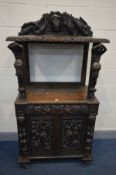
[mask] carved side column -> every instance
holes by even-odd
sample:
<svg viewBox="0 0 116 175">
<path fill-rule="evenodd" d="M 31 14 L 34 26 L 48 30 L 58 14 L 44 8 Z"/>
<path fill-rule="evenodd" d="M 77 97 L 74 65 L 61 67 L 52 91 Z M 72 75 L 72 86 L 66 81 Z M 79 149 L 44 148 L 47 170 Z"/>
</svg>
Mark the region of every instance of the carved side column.
<svg viewBox="0 0 116 175">
<path fill-rule="evenodd" d="M 107 49 L 106 48 L 103 44 L 99 43 L 94 43 L 92 49 L 92 53 L 91 64 L 90 75 L 88 89 L 88 99 L 92 99 L 94 98 L 94 94 L 96 90 L 95 87 L 97 82 L 98 74 L 99 76 L 99 71 L 101 68 L 100 62 L 98 61 L 100 61 L 100 57 L 101 57 L 103 53 L 105 53 Z"/>
<path fill-rule="evenodd" d="M 24 49 L 23 45 L 19 44 L 15 42 L 13 43 L 8 46 L 11 51 L 12 51 L 15 56 L 16 61 L 15 61 L 14 65 L 16 69 L 16 74 L 18 78 L 19 90 L 19 98 L 21 99 L 25 99 L 26 97 L 25 81 L 24 76 L 24 65 L 23 61 L 24 53 Z"/>
<path fill-rule="evenodd" d="M 16 110 L 17 124 L 18 128 L 19 144 L 19 152 L 20 156 L 19 158 L 19 162 L 26 167 L 25 164 L 29 162 L 28 154 L 27 139 L 26 127 L 25 114 L 25 107 L 23 106 L 16 106 Z"/>
<path fill-rule="evenodd" d="M 100 105 L 96 104 L 98 105 L 90 105 L 89 113 L 88 117 L 87 126 L 86 136 L 85 145 L 85 154 L 83 160 L 83 162 L 84 160 L 87 165 L 92 159 L 91 150 L 92 152 L 92 145 L 94 133 L 94 128 L 95 124 L 96 116 L 98 112 L 98 106 Z"/>
</svg>

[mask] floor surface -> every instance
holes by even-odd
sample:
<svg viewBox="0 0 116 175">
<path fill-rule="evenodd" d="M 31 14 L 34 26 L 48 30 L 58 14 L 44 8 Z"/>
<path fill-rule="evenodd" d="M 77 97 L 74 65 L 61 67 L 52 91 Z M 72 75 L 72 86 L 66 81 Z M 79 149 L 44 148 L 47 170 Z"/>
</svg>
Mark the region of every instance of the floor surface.
<svg viewBox="0 0 116 175">
<path fill-rule="evenodd" d="M 90 165 L 88 166 L 84 166 L 79 162 L 81 161 L 73 160 L 64 160 L 60 161 L 56 160 L 52 161 L 39 161 L 35 163 L 31 164 L 30 168 L 28 169 L 22 169 L 17 162 L 18 154 L 18 143 L 15 141 L 1 141 L 0 144 L 0 175 L 116 175 L 116 139 L 106 139 L 102 140 L 96 139 L 93 144 L 93 151 L 94 159 Z"/>
</svg>

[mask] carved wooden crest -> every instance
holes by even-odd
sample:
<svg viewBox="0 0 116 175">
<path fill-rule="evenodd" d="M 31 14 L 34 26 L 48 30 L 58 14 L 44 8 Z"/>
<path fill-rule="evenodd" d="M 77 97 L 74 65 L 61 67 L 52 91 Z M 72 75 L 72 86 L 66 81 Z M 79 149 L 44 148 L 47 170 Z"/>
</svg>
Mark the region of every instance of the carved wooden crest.
<svg viewBox="0 0 116 175">
<path fill-rule="evenodd" d="M 61 13 L 57 11 L 58 12 L 52 12 L 44 14 L 43 15 L 41 19 L 35 22 L 30 22 L 26 23 L 22 26 L 21 31 L 19 34 L 20 35 L 34 35 L 49 34 L 53 34 L 68 35 L 85 36 L 92 36 L 92 34 L 91 27 L 85 22 L 83 18 L 80 17 L 79 19 L 74 17 L 71 15 L 65 12 L 63 13 Z"/>
</svg>

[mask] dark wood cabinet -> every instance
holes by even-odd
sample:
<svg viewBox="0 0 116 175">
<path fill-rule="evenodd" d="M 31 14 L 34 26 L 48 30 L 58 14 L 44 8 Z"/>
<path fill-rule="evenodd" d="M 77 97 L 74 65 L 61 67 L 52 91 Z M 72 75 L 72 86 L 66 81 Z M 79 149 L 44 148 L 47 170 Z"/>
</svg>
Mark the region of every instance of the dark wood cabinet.
<svg viewBox="0 0 116 175">
<path fill-rule="evenodd" d="M 94 94 L 96 90 L 95 88 L 100 68 L 100 56 L 106 51 L 106 47 L 101 43 L 109 43 L 108 39 L 93 38 L 91 29 L 85 21 L 81 18 L 78 19 L 66 13 L 55 12 L 51 12 L 48 14 L 44 14 L 39 21 L 27 23 L 23 25 L 19 36 L 9 37 L 8 36 L 7 41 L 15 41 L 9 45 L 10 50 L 12 50 L 15 56 L 16 61 L 15 62 L 16 74 L 18 78 L 19 90 L 19 94 L 15 101 L 15 105 L 19 140 L 19 162 L 26 167 L 30 160 L 35 159 L 73 158 L 81 158 L 87 164 L 91 159 L 91 154 L 94 131 L 95 120 L 98 112 L 99 102 Z M 66 56 L 65 55 L 61 55 L 60 50 L 57 50 L 59 47 L 69 51 L 71 46 L 72 49 L 76 48 L 81 50 L 78 57 L 82 56 L 82 64 L 76 69 L 81 70 L 79 81 L 55 81 L 46 81 L 32 82 L 30 77 L 32 72 L 36 73 L 39 77 L 39 72 L 33 72 L 38 68 L 36 62 L 33 67 L 34 56 L 32 56 L 31 64 L 29 58 L 29 48 L 35 46 L 36 44 L 40 44 L 36 48 L 36 52 L 40 52 L 38 48 L 42 49 L 43 47 L 49 45 L 53 50 L 54 54 L 56 49 L 61 58 Z M 85 83 L 87 74 L 88 52 L 90 43 L 92 42 L 89 80 L 87 84 Z M 62 61 L 52 69 L 53 64 L 51 63 L 50 67 L 47 67 L 48 72 L 53 71 L 52 75 L 57 68 L 57 72 L 62 70 L 58 66 L 64 64 Z M 46 59 L 48 59 L 50 51 L 42 50 L 41 54 L 47 55 Z M 73 51 L 68 53 L 72 60 L 73 58 Z M 67 73 L 67 75 L 71 76 L 74 71 Z M 77 63 L 73 62 L 73 67 Z M 30 66 L 34 69 L 30 71 Z M 37 60 L 40 58 L 37 55 Z M 39 67 L 42 68 L 43 64 Z M 70 70 L 73 70 L 72 66 Z M 51 56 L 52 58 L 52 51 Z"/>
</svg>

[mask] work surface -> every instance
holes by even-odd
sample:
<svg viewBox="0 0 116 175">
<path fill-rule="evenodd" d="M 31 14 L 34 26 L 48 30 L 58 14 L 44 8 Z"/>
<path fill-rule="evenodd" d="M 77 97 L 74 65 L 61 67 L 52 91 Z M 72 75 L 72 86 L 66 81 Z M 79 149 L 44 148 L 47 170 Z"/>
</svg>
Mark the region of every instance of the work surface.
<svg viewBox="0 0 116 175">
<path fill-rule="evenodd" d="M 54 103 L 58 104 L 62 103 L 66 104 L 65 103 L 75 104 L 73 103 L 98 103 L 97 99 L 96 98 L 91 101 L 87 100 L 87 87 L 75 88 L 63 88 L 59 89 L 53 88 L 38 88 L 38 86 L 32 87 L 34 86 L 31 86 L 27 88 L 27 98 L 24 100 L 23 101 L 18 98 L 16 99 L 16 103 L 46 103 L 50 104 L 51 103 L 55 104 Z"/>
</svg>

